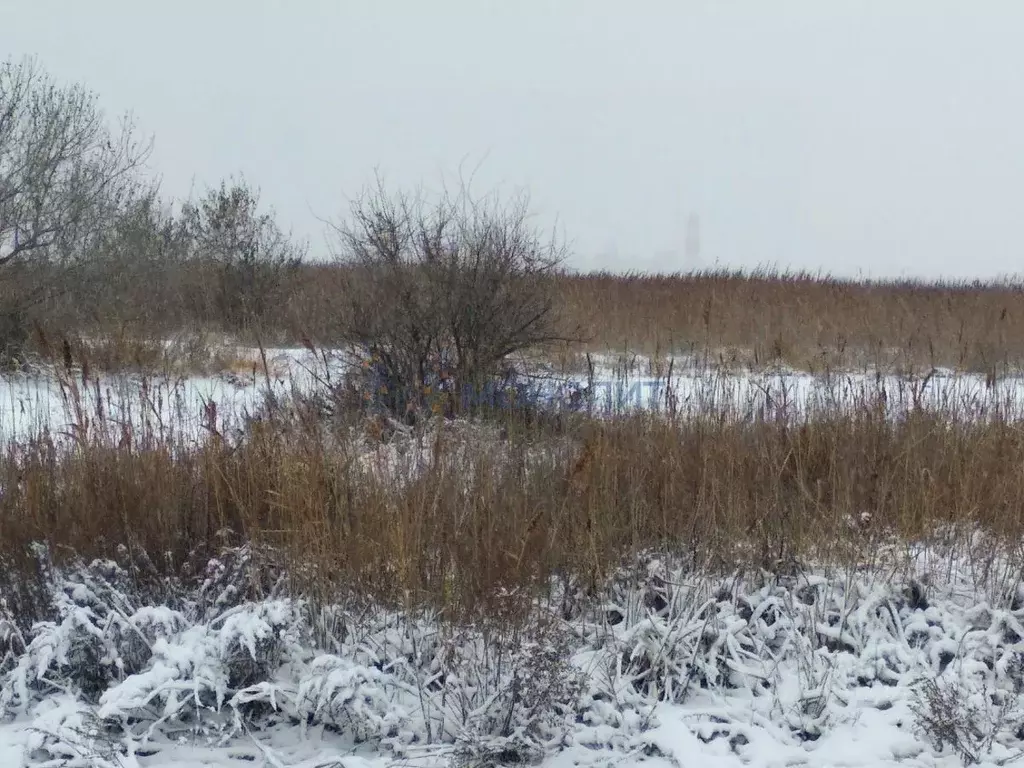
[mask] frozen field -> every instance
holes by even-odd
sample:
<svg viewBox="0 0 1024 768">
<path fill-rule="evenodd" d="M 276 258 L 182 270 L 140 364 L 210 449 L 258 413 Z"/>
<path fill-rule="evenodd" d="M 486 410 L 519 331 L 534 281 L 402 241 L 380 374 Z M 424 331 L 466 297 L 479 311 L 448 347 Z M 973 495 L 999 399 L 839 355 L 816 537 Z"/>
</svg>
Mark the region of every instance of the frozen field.
<svg viewBox="0 0 1024 768">
<path fill-rule="evenodd" d="M 536 396 L 565 407 L 589 408 L 595 416 L 646 410 L 683 416 L 711 410 L 745 417 L 786 415 L 792 418 L 817 411 L 852 407 L 885 392 L 885 407 L 892 416 L 918 405 L 973 418 L 987 418 L 997 409 L 1005 417 L 1016 419 L 1024 414 L 1024 377 L 1006 377 L 988 387 L 984 376 L 940 371 L 916 378 L 868 373 L 842 373 L 826 377 L 786 370 L 754 373 L 676 366 L 671 377 L 647 375 L 648 363 L 627 368 L 606 358 L 599 360 L 592 379 L 583 374 L 540 373 L 532 384 Z M 226 431 L 262 402 L 269 392 L 278 397 L 295 390 L 311 391 L 329 379 L 337 381 L 345 366 L 338 359 L 325 362 L 303 349 L 269 350 L 267 376 L 255 350 L 242 350 L 256 365 L 226 374 L 184 377 L 113 375 L 76 383 L 77 397 L 51 372 L 10 375 L 0 378 L 0 440 L 23 439 L 45 427 L 54 435 L 71 434 L 86 414 L 93 430 L 100 414 L 105 428 L 117 430 L 126 425 L 163 435 L 178 434 L 199 440 L 213 424 Z M 574 391 L 583 395 L 574 401 Z"/>
<path fill-rule="evenodd" d="M 243 350 L 254 366 L 219 375 L 174 377 L 159 375 L 124 374 L 93 377 L 84 382 L 73 376 L 71 387 L 66 378 L 46 369 L 33 374 L 14 374 L 0 378 L 0 438 L 6 441 L 22 439 L 45 429 L 55 436 L 72 434 L 87 416 L 90 429 L 104 428 L 116 431 L 124 425 L 160 436 L 179 436 L 195 440 L 209 434 L 209 427 L 228 428 L 261 403 L 268 393 L 281 396 L 296 388 L 309 389 L 316 385 L 317 370 L 324 368 L 306 350 L 280 349 L 269 352 L 266 374 L 255 350 Z M 103 424 L 95 424 L 101 414 Z"/>
</svg>

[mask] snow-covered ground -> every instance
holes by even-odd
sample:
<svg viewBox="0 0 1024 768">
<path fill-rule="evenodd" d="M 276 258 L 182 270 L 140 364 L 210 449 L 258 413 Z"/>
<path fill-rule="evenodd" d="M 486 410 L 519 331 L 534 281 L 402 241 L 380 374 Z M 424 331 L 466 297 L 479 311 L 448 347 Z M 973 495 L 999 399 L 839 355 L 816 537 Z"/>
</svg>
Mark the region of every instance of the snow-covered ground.
<svg viewBox="0 0 1024 768">
<path fill-rule="evenodd" d="M 547 768 L 591 766 L 957 766 L 966 752 L 985 765 L 1002 765 L 1023 755 L 1024 592 L 1012 569 L 983 579 L 963 562 L 919 552 L 896 573 L 810 570 L 797 575 L 700 578 L 652 560 L 607 585 L 602 601 L 573 606 L 563 593 L 555 624 L 501 648 L 473 629 L 447 635 L 427 618 L 412 621 L 383 611 L 339 611 L 330 625 L 285 596 L 254 603 L 190 603 L 175 610 L 132 605 L 109 566 L 68 574 L 61 588 L 61 620 L 40 626 L 2 666 L 0 766 L 285 766 L 500 765 L 531 757 Z"/>
<path fill-rule="evenodd" d="M 307 391 L 316 386 L 325 369 L 324 363 L 302 349 L 269 350 L 266 373 L 254 350 L 247 350 L 256 367 L 215 375 L 178 376 L 130 374 L 94 376 L 83 382 L 73 375 L 71 381 L 50 368 L 30 374 L 13 374 L 0 378 L 0 441 L 16 440 L 37 434 L 44 428 L 56 436 L 71 434 L 78 429 L 84 414 L 91 428 L 119 429 L 122 424 L 130 425 L 134 432 L 196 440 L 208 434 L 210 425 L 224 430 L 236 424 L 243 415 L 256 409 L 269 392 L 281 397 L 296 388 Z M 102 414 L 103 425 L 96 424 L 98 414 Z"/>
<path fill-rule="evenodd" d="M 672 377 L 650 375 L 650 361 L 632 361 L 627 365 L 608 357 L 598 358 L 592 379 L 584 374 L 541 374 L 535 382 L 537 395 L 569 405 L 575 392 L 586 393 L 575 404 L 586 403 L 595 416 L 638 411 L 674 412 L 678 415 L 715 411 L 751 416 L 785 414 L 794 418 L 814 410 L 850 407 L 885 391 L 887 411 L 893 415 L 919 404 L 974 418 L 990 416 L 997 407 L 1005 418 L 1024 417 L 1024 377 L 1007 377 L 988 387 L 984 376 L 940 371 L 928 376 L 909 377 L 865 372 L 834 374 L 829 378 L 786 369 L 753 373 L 696 367 L 684 360 L 673 367 Z M 169 377 L 113 374 L 78 385 L 84 412 L 93 423 L 100 412 L 107 427 L 117 429 L 124 422 L 139 430 L 166 434 L 172 430 L 185 430 L 191 440 L 207 434 L 213 412 L 218 429 L 228 429 L 261 403 L 269 392 L 279 397 L 295 389 L 309 391 L 321 385 L 329 377 L 335 382 L 346 366 L 341 358 L 319 359 L 302 348 L 268 350 L 269 377 L 258 362 L 253 369 L 211 376 Z M 35 434 L 44 426 L 57 435 L 73 432 L 81 419 L 69 392 L 52 371 L 29 375 L 10 375 L 0 378 L 0 442 Z M 241 354 L 258 361 L 257 350 L 240 350 Z"/>
</svg>

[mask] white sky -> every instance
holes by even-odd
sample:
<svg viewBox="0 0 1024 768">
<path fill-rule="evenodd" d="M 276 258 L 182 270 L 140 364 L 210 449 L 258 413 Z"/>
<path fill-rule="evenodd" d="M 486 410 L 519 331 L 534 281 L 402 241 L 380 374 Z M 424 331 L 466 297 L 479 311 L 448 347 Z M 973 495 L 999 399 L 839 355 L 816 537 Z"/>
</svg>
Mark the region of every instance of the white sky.
<svg viewBox="0 0 1024 768">
<path fill-rule="evenodd" d="M 0 56 L 34 54 L 55 77 L 87 84 L 112 114 L 131 109 L 142 129 L 156 137 L 155 165 L 169 194 L 182 195 L 239 171 L 260 187 L 283 221 L 322 251 L 323 229 L 316 217 L 335 217 L 379 168 L 390 184 L 436 186 L 477 168 L 474 190 L 527 188 L 543 222 L 557 221 L 573 243 L 577 268 L 676 270 L 718 264 L 749 269 L 763 263 L 846 275 L 984 277 L 1024 271 L 1024 8 L 1020 0 L 972 2 L 935 0 L 686 1 L 530 0 L 331 1 L 181 0 L 0 0 Z M 685 254 L 686 220 L 699 216 L 700 263 Z"/>
</svg>

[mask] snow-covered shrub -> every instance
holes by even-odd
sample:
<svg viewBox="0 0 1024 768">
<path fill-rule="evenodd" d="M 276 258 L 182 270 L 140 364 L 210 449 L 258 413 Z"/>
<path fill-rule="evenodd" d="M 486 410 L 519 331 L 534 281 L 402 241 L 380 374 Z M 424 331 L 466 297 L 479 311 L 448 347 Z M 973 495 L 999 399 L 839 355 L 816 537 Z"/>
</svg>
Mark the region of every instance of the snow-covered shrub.
<svg viewBox="0 0 1024 768">
<path fill-rule="evenodd" d="M 455 633 L 443 643 L 431 666 L 433 673 L 424 686 L 425 711 L 434 737 L 455 746 L 456 759 L 468 766 L 536 760 L 561 746 L 576 717 L 585 681 L 579 669 L 571 662 L 575 646 L 571 634 L 544 616 L 521 629 L 505 628 L 496 632 L 464 631 Z"/>
<path fill-rule="evenodd" d="M 251 587 L 252 572 L 258 570 L 248 549 L 230 550 L 226 559 L 209 565 L 207 577 L 180 611 L 164 606 L 137 606 L 140 600 L 130 574 L 112 560 L 72 565 L 50 584 L 54 619 L 36 623 L 17 662 L 4 661 L 9 682 L 0 693 L 0 710 L 13 707 L 24 710 L 33 700 L 57 690 L 73 692 L 95 703 L 108 688 L 152 666 L 154 649 L 181 635 L 198 615 L 221 620 L 219 655 L 226 666 L 228 683 L 239 689 L 264 676 L 276 664 L 280 654 L 279 637 L 284 625 L 295 622 L 293 615 L 282 616 L 273 602 L 261 606 L 264 615 L 246 624 L 244 612 L 232 614 Z M 24 637 L 13 625 L 4 632 L 8 646 Z"/>
<path fill-rule="evenodd" d="M 915 727 L 899 733 L 958 753 L 966 761 L 1002 758 L 1024 735 L 1024 717 L 1016 703 L 1024 688 L 1024 607 L 1008 598 L 1004 608 L 964 599 L 954 590 L 891 580 L 875 582 L 856 573 L 751 574 L 745 578 L 700 576 L 673 561 L 649 559 L 592 591 L 575 589 L 567 578 L 559 589 L 577 596 L 566 619 L 561 592 L 530 604 L 528 616 L 454 627 L 430 612 L 414 615 L 353 598 L 343 606 L 317 607 L 287 598 L 241 601 L 233 580 L 255 561 L 242 556 L 236 569 L 220 561 L 210 570 L 217 577 L 180 591 L 180 610 L 139 604 L 124 569 L 104 560 L 65 569 L 53 585 L 55 617 L 26 632 L 0 620 L 0 642 L 7 643 L 6 660 L 0 663 L 0 712 L 32 721 L 39 760 L 76 765 L 115 765 L 166 745 L 172 733 L 198 743 L 225 744 L 242 735 L 280 728 L 342 740 L 404 760 L 431 754 L 469 767 L 539 760 L 565 747 L 614 751 L 621 756 L 663 750 L 664 717 L 685 714 L 692 745 L 746 756 L 767 734 L 794 749 L 861 719 L 867 706 Z"/>
<path fill-rule="evenodd" d="M 990 752 L 998 737 L 1005 736 L 1007 731 L 1020 726 L 1021 714 L 1015 697 L 1002 692 L 992 694 L 983 690 L 979 696 L 973 692 L 960 680 L 941 678 L 922 679 L 916 686 L 912 707 L 917 730 L 940 751 L 949 746 L 965 765 L 975 765 Z"/>
<path fill-rule="evenodd" d="M 51 571 L 48 552 L 40 546 L 34 553 L 34 569 L 30 570 L 12 562 L 6 556 L 0 556 L 0 573 L 4 574 L 0 582 L 0 615 L 13 622 L 23 632 L 28 631 L 34 622 L 53 618 L 50 587 Z"/>
<path fill-rule="evenodd" d="M 501 378 L 513 354 L 541 348 L 560 338 L 552 279 L 566 255 L 562 244 L 542 237 L 529 219 L 527 200 L 519 199 L 506 206 L 495 200 L 473 200 L 467 189 L 453 197 L 445 193 L 434 203 L 399 192 L 393 196 L 380 186 L 353 204 L 351 215 L 336 226 L 336 255 L 348 268 L 342 271 L 345 283 L 339 330 L 364 357 L 371 397 L 395 418 L 411 421 L 424 412 L 460 406 L 467 391 L 477 405 L 486 397 L 480 388 Z M 439 389 L 448 405 L 431 401 Z M 455 386 L 454 401 L 448 398 L 448 386 Z"/>
<path fill-rule="evenodd" d="M 116 725 L 104 721 L 97 716 L 93 708 L 71 697 L 59 696 L 43 702 L 37 710 L 25 750 L 33 765 L 67 768 L 121 768 L 136 754 L 132 738 L 125 738 Z"/>
<path fill-rule="evenodd" d="M 403 688 L 394 677 L 373 667 L 368 667 L 334 655 L 324 655 L 316 658 L 310 665 L 306 675 L 299 685 L 296 696 L 295 711 L 304 723 L 321 723 L 331 725 L 350 734 L 358 744 L 373 739 L 397 739 L 410 730 L 411 716 L 396 700 L 396 692 Z"/>
<path fill-rule="evenodd" d="M 34 698 L 58 691 L 73 692 L 95 702 L 109 684 L 142 667 L 149 658 L 148 643 L 131 620 L 135 610 L 129 597 L 114 584 L 124 575 L 115 562 L 97 560 L 88 566 L 81 564 L 74 566 L 62 583 L 55 585 L 52 601 L 56 612 L 55 620 L 39 622 L 33 627 L 32 638 L 15 667 L 10 671 L 8 683 L 0 693 L 0 710 L 11 707 L 26 708 Z"/>
<path fill-rule="evenodd" d="M 609 599 L 602 608 L 602 618 L 611 627 L 610 648 L 616 655 L 616 671 L 636 692 L 659 701 L 683 702 L 694 685 L 703 689 L 739 686 L 744 659 L 743 647 L 750 644 L 742 631 L 746 626 L 727 594 L 713 595 L 708 582 L 681 587 L 667 562 L 645 558 L 635 564 L 631 577 L 619 572 L 610 580 Z"/>
<path fill-rule="evenodd" d="M 99 701 L 101 718 L 146 720 L 149 712 L 161 712 L 160 719 L 174 719 L 200 723 L 205 712 L 216 718 L 227 707 L 241 720 L 278 707 L 272 682 L 279 668 L 296 657 L 302 638 L 299 610 L 290 601 L 267 601 L 263 603 L 241 606 L 213 622 L 191 626 L 173 636 L 155 640 L 147 667 L 105 691 Z"/>
<path fill-rule="evenodd" d="M 6 674 L 17 664 L 17 660 L 24 654 L 27 647 L 24 636 L 11 614 L 4 606 L 0 603 L 0 675 Z"/>
<path fill-rule="evenodd" d="M 269 549 L 257 547 L 250 543 L 244 543 L 238 546 L 225 546 L 217 557 L 196 562 L 191 567 L 193 575 L 187 574 L 198 581 L 198 587 L 192 599 L 197 618 L 201 620 L 211 620 L 224 612 L 248 602 L 279 597 L 283 592 L 285 577 L 283 568 Z M 221 535 L 226 539 L 230 534 L 225 531 Z"/>
<path fill-rule="evenodd" d="M 272 600 L 240 607 L 229 614 L 211 622 L 211 628 L 217 628 L 218 656 L 227 670 L 227 683 L 233 689 L 245 688 L 266 680 L 286 661 L 286 656 L 292 649 L 298 653 L 305 636 L 301 615 L 296 604 L 289 600 Z"/>
</svg>

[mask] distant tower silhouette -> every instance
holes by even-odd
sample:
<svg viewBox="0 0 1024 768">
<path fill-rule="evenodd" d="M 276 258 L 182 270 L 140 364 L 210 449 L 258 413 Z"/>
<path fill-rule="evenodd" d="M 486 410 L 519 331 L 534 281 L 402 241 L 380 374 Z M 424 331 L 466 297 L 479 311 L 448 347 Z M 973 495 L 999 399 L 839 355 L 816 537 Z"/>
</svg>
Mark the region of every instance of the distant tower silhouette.
<svg viewBox="0 0 1024 768">
<path fill-rule="evenodd" d="M 700 225 L 699 217 L 692 213 L 688 218 L 686 226 L 685 249 L 685 262 L 687 269 L 695 269 L 699 268 L 700 262 Z"/>
</svg>

